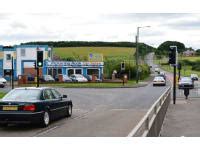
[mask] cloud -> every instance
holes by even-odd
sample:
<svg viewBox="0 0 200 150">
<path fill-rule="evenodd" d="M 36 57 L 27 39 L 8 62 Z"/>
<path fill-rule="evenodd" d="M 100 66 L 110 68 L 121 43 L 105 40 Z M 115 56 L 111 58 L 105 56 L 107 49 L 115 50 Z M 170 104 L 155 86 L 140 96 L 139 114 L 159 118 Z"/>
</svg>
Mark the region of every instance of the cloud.
<svg viewBox="0 0 200 150">
<path fill-rule="evenodd" d="M 18 22 L 13 22 L 10 24 L 11 28 L 16 29 L 26 29 L 27 27 L 24 23 Z"/>
<path fill-rule="evenodd" d="M 179 21 L 171 23 L 165 24 L 171 28 L 179 30 L 181 29 L 181 30 L 185 29 L 189 30 L 187 29 L 192 30 L 200 29 L 200 20 L 183 20 Z"/>
</svg>

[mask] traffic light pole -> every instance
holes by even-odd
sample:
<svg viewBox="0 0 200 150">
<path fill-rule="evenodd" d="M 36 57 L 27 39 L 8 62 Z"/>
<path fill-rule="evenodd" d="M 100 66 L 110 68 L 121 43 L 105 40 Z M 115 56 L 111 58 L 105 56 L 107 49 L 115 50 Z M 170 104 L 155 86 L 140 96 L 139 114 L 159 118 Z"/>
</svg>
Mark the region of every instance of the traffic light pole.
<svg viewBox="0 0 200 150">
<path fill-rule="evenodd" d="M 12 63 L 11 68 L 11 81 L 12 89 L 14 89 L 14 63 L 13 65 L 14 61 L 12 56 L 11 63 Z"/>
<path fill-rule="evenodd" d="M 37 87 L 39 87 L 39 67 L 36 68 L 37 72 Z"/>
<path fill-rule="evenodd" d="M 173 84 L 173 104 L 176 104 L 176 64 L 174 64 L 174 71 Z"/>
<path fill-rule="evenodd" d="M 169 64 L 173 65 L 174 69 L 173 78 L 173 104 L 176 104 L 176 71 L 177 63 L 178 59 L 177 61 L 177 55 L 176 57 L 177 53 L 176 55 L 177 51 L 177 46 L 170 46 L 169 49 Z M 179 66 L 178 67 L 179 69 Z"/>
</svg>

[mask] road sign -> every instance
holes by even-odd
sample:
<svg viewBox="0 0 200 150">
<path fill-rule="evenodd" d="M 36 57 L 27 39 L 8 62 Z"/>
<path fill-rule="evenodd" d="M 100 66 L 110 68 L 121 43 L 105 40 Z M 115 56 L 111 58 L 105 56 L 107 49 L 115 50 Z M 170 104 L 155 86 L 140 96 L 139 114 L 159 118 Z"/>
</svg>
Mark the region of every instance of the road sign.
<svg viewBox="0 0 200 150">
<path fill-rule="evenodd" d="M 89 59 L 87 59 L 91 62 L 103 62 L 103 54 L 95 53 L 90 53 L 89 55 Z"/>
</svg>

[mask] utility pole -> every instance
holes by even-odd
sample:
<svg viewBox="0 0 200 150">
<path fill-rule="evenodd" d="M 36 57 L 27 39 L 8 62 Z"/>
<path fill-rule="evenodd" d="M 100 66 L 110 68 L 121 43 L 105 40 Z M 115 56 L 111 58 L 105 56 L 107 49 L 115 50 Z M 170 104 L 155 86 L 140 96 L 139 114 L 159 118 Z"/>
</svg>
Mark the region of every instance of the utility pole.
<svg viewBox="0 0 200 150">
<path fill-rule="evenodd" d="M 138 71 L 138 36 L 136 36 L 136 83 L 138 83 L 139 79 L 138 78 L 139 74 Z"/>
<path fill-rule="evenodd" d="M 149 26 L 144 26 L 140 27 L 137 27 L 137 31 L 136 40 L 136 83 L 140 82 L 139 81 L 139 70 L 137 69 L 139 69 L 138 65 L 139 57 L 139 30 L 140 28 L 151 27 Z"/>
</svg>

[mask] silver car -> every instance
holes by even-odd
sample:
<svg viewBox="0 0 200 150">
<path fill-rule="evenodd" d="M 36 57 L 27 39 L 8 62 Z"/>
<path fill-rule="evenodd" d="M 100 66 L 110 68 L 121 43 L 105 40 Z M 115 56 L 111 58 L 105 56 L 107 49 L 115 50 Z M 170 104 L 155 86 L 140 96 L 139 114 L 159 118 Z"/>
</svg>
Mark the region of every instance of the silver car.
<svg viewBox="0 0 200 150">
<path fill-rule="evenodd" d="M 179 82 L 178 84 L 178 88 L 181 89 L 187 88 L 192 89 L 194 88 L 194 83 L 190 77 L 182 77 Z"/>
<path fill-rule="evenodd" d="M 153 81 L 153 86 L 154 86 L 158 85 L 156 86 L 161 85 L 165 86 L 166 84 L 166 80 L 161 76 L 156 76 Z"/>
</svg>

